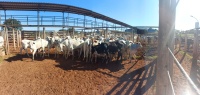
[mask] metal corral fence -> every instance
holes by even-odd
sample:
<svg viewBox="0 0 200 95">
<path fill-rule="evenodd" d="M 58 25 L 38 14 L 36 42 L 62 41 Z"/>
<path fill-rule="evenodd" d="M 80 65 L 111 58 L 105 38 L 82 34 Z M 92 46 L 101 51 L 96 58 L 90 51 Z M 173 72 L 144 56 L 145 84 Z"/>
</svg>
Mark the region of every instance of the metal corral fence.
<svg viewBox="0 0 200 95">
<path fill-rule="evenodd" d="M 170 53 L 173 57 L 177 66 L 186 78 L 189 82 L 194 90 L 195 90 L 198 95 L 200 95 L 200 91 L 199 90 L 192 80 L 189 76 L 181 65 L 172 52 L 168 46 L 168 49 Z M 174 88 L 171 80 L 172 80 L 170 76 L 169 71 L 165 73 L 168 73 L 169 81 L 170 79 L 170 84 L 172 89 L 173 95 L 175 95 Z"/>
</svg>

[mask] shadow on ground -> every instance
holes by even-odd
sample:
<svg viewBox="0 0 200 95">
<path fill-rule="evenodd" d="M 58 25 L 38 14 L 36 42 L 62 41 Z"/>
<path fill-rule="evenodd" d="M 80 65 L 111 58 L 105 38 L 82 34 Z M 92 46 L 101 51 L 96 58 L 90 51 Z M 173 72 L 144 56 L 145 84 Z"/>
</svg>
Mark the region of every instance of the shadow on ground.
<svg viewBox="0 0 200 95">
<path fill-rule="evenodd" d="M 95 70 L 99 68 L 106 69 L 108 69 L 112 72 L 116 72 L 120 70 L 121 69 L 123 69 L 122 61 L 112 61 L 106 64 L 107 63 L 102 63 L 101 61 L 97 61 L 97 63 L 86 62 L 81 59 L 77 59 L 76 57 L 73 61 L 70 57 L 69 60 L 61 59 L 62 60 L 57 60 L 55 61 L 60 64 L 55 65 L 55 66 L 60 68 L 64 70 Z"/>
<path fill-rule="evenodd" d="M 106 95 L 110 95 L 112 94 L 121 95 L 121 94 L 128 95 L 143 95 L 155 82 L 156 77 L 155 72 L 156 60 L 154 60 L 154 61 L 143 67 L 133 71 L 134 72 L 126 73 L 136 64 L 133 64 L 133 66 L 119 78 L 119 83 L 114 86 Z M 117 90 L 119 92 L 115 93 L 113 93 Z M 135 92 L 132 92 L 133 91 Z"/>
<path fill-rule="evenodd" d="M 43 58 L 39 56 L 41 55 L 35 56 L 35 60 L 33 62 L 36 61 L 34 62 L 42 61 L 46 59 L 54 60 L 54 61 L 59 64 L 56 64 L 55 66 L 60 68 L 64 70 L 95 70 L 99 68 L 108 69 L 112 72 L 116 72 L 120 70 L 121 69 L 123 69 L 122 61 L 112 61 L 106 64 L 105 62 L 103 63 L 102 64 L 101 59 L 98 59 L 97 63 L 86 62 L 81 59 L 83 58 L 79 59 L 76 56 L 73 61 L 71 56 L 67 59 L 64 58 L 63 55 L 59 55 L 59 58 L 55 58 L 53 53 L 48 56 L 50 57 L 46 56 Z M 30 54 L 29 58 L 26 54 L 15 54 L 15 55 L 10 57 L 6 59 L 3 60 L 10 62 L 15 61 L 19 61 L 32 62 L 32 55 L 30 53 L 29 56 Z"/>
</svg>

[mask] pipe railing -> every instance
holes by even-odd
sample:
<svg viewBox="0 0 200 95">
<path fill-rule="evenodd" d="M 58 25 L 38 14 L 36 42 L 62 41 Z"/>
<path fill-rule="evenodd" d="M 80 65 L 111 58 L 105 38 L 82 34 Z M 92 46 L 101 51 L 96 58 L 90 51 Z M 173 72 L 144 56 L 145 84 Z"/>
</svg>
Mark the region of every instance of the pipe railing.
<svg viewBox="0 0 200 95">
<path fill-rule="evenodd" d="M 177 66 L 183 74 L 187 79 L 191 85 L 194 90 L 195 90 L 198 95 L 200 95 L 200 91 L 199 90 L 192 80 L 189 76 L 181 65 L 172 52 L 168 46 L 168 49 L 170 53 L 173 57 Z"/>
<path fill-rule="evenodd" d="M 169 80 L 170 82 L 170 84 L 173 95 L 175 95 L 175 93 L 173 85 L 172 80 L 170 76 L 169 71 L 167 71 Z"/>
<path fill-rule="evenodd" d="M 55 24 L 59 25 L 63 25 L 63 17 L 61 16 L 39 16 L 39 18 L 42 18 L 38 20 L 36 15 L 34 16 L 35 15 L 1 15 L 0 18 L 0 23 L 2 23 L 6 20 L 5 19 L 4 17 L 6 16 L 8 20 L 9 19 L 16 19 L 20 21 L 21 22 L 23 23 L 21 24 L 28 25 L 36 25 L 38 21 L 42 23 L 39 24 L 43 23 L 41 24 L 50 25 L 55 25 Z M 85 19 L 87 20 L 81 19 L 83 18 L 68 17 L 64 17 L 66 21 L 64 21 L 64 25 L 70 24 L 75 25 L 73 24 L 77 25 L 84 26 L 82 25 L 84 21 L 86 21 L 86 26 L 91 26 L 94 21 L 90 19 Z M 101 22 L 96 22 L 97 24 L 93 26 L 98 27 L 99 25 L 101 26 L 103 24 L 107 25 L 105 24 L 107 23 Z M 116 25 L 119 27 L 120 27 L 120 25 Z M 112 24 L 111 21 L 110 24 Z"/>
</svg>

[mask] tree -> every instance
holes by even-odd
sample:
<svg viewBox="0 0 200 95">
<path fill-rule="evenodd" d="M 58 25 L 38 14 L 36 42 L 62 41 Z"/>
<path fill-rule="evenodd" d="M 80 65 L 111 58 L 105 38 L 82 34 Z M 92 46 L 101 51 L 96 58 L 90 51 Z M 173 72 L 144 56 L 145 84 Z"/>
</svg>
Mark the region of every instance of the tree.
<svg viewBox="0 0 200 95">
<path fill-rule="evenodd" d="M 6 20 L 3 24 L 4 25 L 12 25 L 10 26 L 14 25 L 14 29 L 17 30 L 22 30 L 22 27 L 21 22 L 15 19 L 10 19 L 10 18 Z M 11 31 L 12 29 L 12 27 L 8 27 L 8 31 Z"/>
<path fill-rule="evenodd" d="M 65 29 L 61 29 L 58 31 L 68 31 Z"/>
</svg>

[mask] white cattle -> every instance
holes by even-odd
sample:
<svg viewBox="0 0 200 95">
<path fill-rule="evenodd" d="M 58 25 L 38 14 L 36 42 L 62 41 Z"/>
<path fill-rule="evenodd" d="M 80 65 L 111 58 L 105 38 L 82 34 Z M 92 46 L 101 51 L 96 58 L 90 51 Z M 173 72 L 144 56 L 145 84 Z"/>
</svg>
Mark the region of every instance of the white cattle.
<svg viewBox="0 0 200 95">
<path fill-rule="evenodd" d="M 69 41 L 68 43 L 69 39 L 66 39 L 61 42 L 57 44 L 59 45 L 56 46 L 57 50 L 58 48 L 60 52 L 61 52 L 65 51 L 64 52 L 63 56 L 66 58 L 67 46 L 69 45 Z"/>
<path fill-rule="evenodd" d="M 79 58 L 82 52 L 83 49 L 84 56 L 83 57 L 83 61 L 85 58 L 87 63 L 88 62 L 88 58 L 91 58 L 91 52 L 92 40 L 88 38 L 80 45 L 82 47 L 80 53 Z"/>
<path fill-rule="evenodd" d="M 82 45 L 81 47 L 81 44 L 83 41 L 79 39 L 75 40 L 77 39 L 69 39 L 69 44 L 68 48 L 69 52 L 68 50 L 68 56 L 70 51 L 71 51 L 73 56 L 74 59 L 74 49 L 81 49 Z M 79 52 L 81 52 L 80 50 Z"/>
<path fill-rule="evenodd" d="M 135 58 L 136 55 L 135 55 L 138 49 L 141 48 L 142 48 L 142 46 L 140 42 L 135 42 L 137 43 L 131 43 L 130 47 L 129 50 L 130 48 L 129 54 L 129 58 L 131 63 L 131 58 L 133 54 L 133 56 L 134 60 Z"/>
<path fill-rule="evenodd" d="M 30 41 L 29 44 L 30 45 L 30 49 L 33 55 L 32 60 L 34 60 L 34 56 L 37 50 L 41 48 L 42 48 L 43 52 L 43 56 L 44 58 L 44 53 L 45 47 L 49 46 L 48 45 L 48 41 L 44 39 L 38 39 L 34 41 Z"/>
<path fill-rule="evenodd" d="M 66 60 L 68 57 L 70 52 L 72 52 L 72 55 L 74 59 L 74 49 L 81 49 L 82 45 L 81 45 L 83 42 L 84 41 L 78 38 L 74 39 L 72 39 L 72 38 L 68 36 L 66 39 L 59 43 L 59 47 L 61 51 L 65 50 L 64 53 Z"/>
<path fill-rule="evenodd" d="M 29 56 L 27 48 L 31 47 L 30 46 L 29 44 L 32 40 L 25 39 L 21 41 L 22 47 L 20 49 L 20 54 L 22 54 L 22 50 L 25 50 L 27 55 Z"/>
<path fill-rule="evenodd" d="M 60 42 L 61 38 L 58 36 L 54 36 L 52 37 L 47 37 L 46 39 L 48 42 L 48 57 L 49 55 L 50 49 L 53 47 L 57 47 L 55 46 L 59 44 L 57 43 Z M 56 49 L 55 52 L 56 53 L 57 53 Z M 55 56 L 56 58 L 56 55 Z"/>
<path fill-rule="evenodd" d="M 1 35 L 0 37 L 0 47 L 1 49 L 4 45 L 4 39 Z"/>
</svg>

